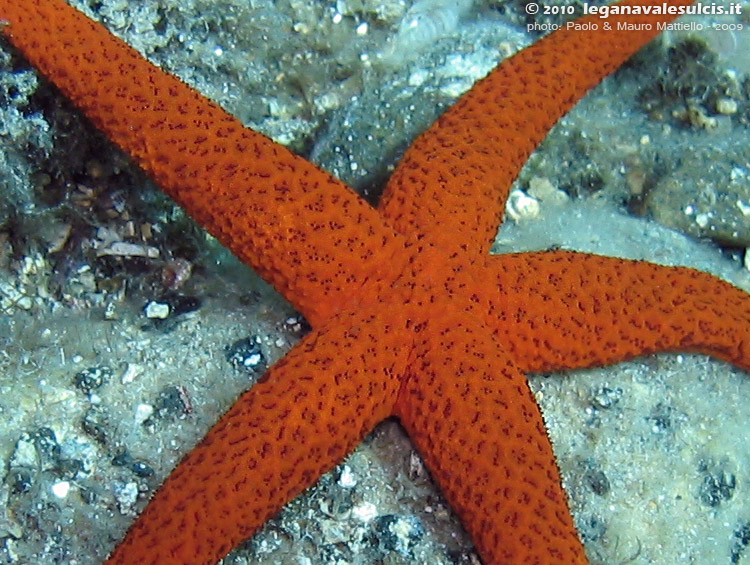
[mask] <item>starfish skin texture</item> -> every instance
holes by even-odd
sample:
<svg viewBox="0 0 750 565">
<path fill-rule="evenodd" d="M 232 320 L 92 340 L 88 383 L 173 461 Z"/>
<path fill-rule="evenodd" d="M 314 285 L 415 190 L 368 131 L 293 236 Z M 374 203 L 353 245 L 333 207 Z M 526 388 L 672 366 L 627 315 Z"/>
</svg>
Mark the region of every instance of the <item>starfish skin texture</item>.
<svg viewBox="0 0 750 565">
<path fill-rule="evenodd" d="M 126 150 L 191 215 L 288 298 L 310 321 L 314 330 L 240 399 L 175 470 L 111 556 L 110 563 L 214 563 L 352 450 L 378 421 L 395 414 L 400 419 L 453 508 L 462 519 L 485 563 L 585 563 L 585 555 L 572 521 L 542 417 L 522 375 L 526 372 L 597 366 L 656 351 L 677 350 L 704 352 L 750 370 L 750 297 L 741 290 L 697 270 L 559 251 L 488 256 L 510 185 L 524 161 L 558 119 L 590 88 L 621 64 L 657 32 L 557 32 L 504 63 L 468 93 L 412 145 L 392 177 L 376 211 L 342 183 L 241 124 L 176 79 L 152 67 L 134 51 L 63 2 L 0 0 L 0 17 L 10 22 L 2 32 L 116 143 Z M 630 17 L 627 22 L 657 22 L 672 18 Z"/>
</svg>

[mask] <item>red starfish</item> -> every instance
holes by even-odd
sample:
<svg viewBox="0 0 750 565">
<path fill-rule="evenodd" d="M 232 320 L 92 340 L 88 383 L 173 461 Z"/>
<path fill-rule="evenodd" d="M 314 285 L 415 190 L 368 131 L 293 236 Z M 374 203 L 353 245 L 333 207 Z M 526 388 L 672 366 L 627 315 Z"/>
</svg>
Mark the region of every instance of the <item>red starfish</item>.
<svg viewBox="0 0 750 565">
<path fill-rule="evenodd" d="M 677 349 L 703 351 L 750 369 L 750 299 L 744 292 L 698 271 L 564 252 L 487 256 L 509 186 L 526 157 L 557 119 L 589 88 L 656 33 L 557 33 L 519 54 L 482 81 L 413 145 L 390 181 L 378 213 L 329 176 L 249 130 L 173 78 L 159 72 L 101 28 L 58 1 L 0 1 L 3 16 L 12 23 L 4 33 L 112 138 L 134 156 L 175 199 L 294 303 L 316 329 L 239 401 L 174 472 L 110 559 L 114 562 L 209 562 L 221 556 L 344 456 L 376 422 L 395 413 L 402 421 L 487 562 L 582 562 L 586 559 L 572 523 L 540 415 L 521 373 L 604 364 L 654 351 Z"/>
</svg>

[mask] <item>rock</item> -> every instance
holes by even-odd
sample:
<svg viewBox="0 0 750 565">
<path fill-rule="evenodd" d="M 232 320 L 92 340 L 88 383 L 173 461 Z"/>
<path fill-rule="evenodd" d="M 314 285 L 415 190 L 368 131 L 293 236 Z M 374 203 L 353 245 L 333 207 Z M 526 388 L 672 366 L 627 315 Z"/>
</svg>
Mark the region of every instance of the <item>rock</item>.
<svg viewBox="0 0 750 565">
<path fill-rule="evenodd" d="M 716 155 L 705 154 L 684 159 L 679 167 L 662 179 L 646 197 L 647 210 L 661 223 L 699 238 L 710 238 L 722 244 L 739 247 L 750 247 L 750 171 L 721 159 Z"/>
</svg>

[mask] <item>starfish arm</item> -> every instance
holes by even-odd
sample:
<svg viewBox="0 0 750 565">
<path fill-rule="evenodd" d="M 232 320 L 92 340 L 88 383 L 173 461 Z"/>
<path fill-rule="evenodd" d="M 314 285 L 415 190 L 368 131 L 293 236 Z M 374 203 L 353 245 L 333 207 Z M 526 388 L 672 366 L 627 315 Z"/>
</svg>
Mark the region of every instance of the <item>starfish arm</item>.
<svg viewBox="0 0 750 565">
<path fill-rule="evenodd" d="M 495 337 L 524 372 L 555 370 L 603 365 L 659 351 L 696 351 L 717 357 L 750 371 L 750 294 L 706 273 L 685 267 L 666 267 L 643 261 L 634 261 L 566 251 L 555 251 L 491 256 L 487 262 L 488 275 L 496 280 L 495 296 L 489 299 Z"/>
<path fill-rule="evenodd" d="M 453 250 L 487 253 L 496 235 L 510 187 L 530 154 L 544 138 L 552 127 L 585 93 L 618 67 L 658 33 L 656 23 L 671 21 L 676 16 L 611 16 L 607 21 L 593 15 L 579 20 L 580 24 L 597 23 L 599 30 L 562 28 L 508 59 L 478 83 L 412 144 L 387 184 L 379 209 L 402 234 L 428 234 L 431 240 Z M 626 31 L 616 28 L 619 22 L 653 25 L 650 30 Z M 666 3 L 675 6 L 690 4 L 687 0 L 673 0 Z M 602 28 L 605 21 L 612 25 L 611 30 Z M 624 4 L 643 4 L 636 0 Z"/>
<path fill-rule="evenodd" d="M 9 22 L 0 29 L 26 57 L 64 92 L 108 137 L 128 153 L 172 197 L 238 257 L 254 268 L 316 325 L 339 309 L 353 290 L 367 280 L 374 258 L 388 253 L 388 245 L 396 236 L 373 208 L 341 182 L 267 138 L 251 130 L 178 79 L 158 69 L 107 30 L 61 0 L 0 0 L 0 18 Z"/>
<path fill-rule="evenodd" d="M 415 346 L 414 359 L 407 371 L 407 378 L 399 395 L 396 412 L 441 489 L 469 532 L 484 563 L 502 565 L 526 563 L 571 565 L 586 563 L 585 554 L 572 520 L 554 456 L 539 409 L 523 375 L 505 355 L 483 326 L 468 324 L 465 315 L 447 315 L 430 319 L 428 329 L 419 334 L 428 336 Z"/>
<path fill-rule="evenodd" d="M 106 563 L 113 564 L 215 563 L 240 542 L 250 536 L 286 503 L 317 481 L 321 475 L 343 459 L 377 423 L 392 414 L 401 375 L 405 369 L 407 353 L 402 337 L 377 315 L 346 314 L 335 317 L 321 328 L 312 332 L 285 357 L 271 368 L 257 384 L 244 394 L 177 467 L 158 491 Z"/>
</svg>

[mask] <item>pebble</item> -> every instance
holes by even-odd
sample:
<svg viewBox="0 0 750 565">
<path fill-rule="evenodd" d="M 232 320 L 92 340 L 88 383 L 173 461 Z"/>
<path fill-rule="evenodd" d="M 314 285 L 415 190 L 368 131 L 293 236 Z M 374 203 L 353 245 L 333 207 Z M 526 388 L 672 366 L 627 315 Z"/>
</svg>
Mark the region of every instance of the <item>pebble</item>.
<svg viewBox="0 0 750 565">
<path fill-rule="evenodd" d="M 695 222 L 699 227 L 704 228 L 709 224 L 711 217 L 709 213 L 700 213 L 695 215 Z"/>
<path fill-rule="evenodd" d="M 554 186 L 550 180 L 545 177 L 534 176 L 529 182 L 528 194 L 535 199 L 554 205 L 559 205 L 568 202 L 569 196 L 563 191 Z"/>
<path fill-rule="evenodd" d="M 157 420 L 177 418 L 181 418 L 192 412 L 192 406 L 187 388 L 177 385 L 169 385 L 162 389 L 158 394 L 154 407 L 154 414 L 142 423 L 146 426 L 151 426 L 155 424 Z"/>
<path fill-rule="evenodd" d="M 150 319 L 165 319 L 169 317 L 171 309 L 169 305 L 165 303 L 161 303 L 153 301 L 150 301 L 146 306 L 144 310 L 146 317 Z"/>
<path fill-rule="evenodd" d="M 605 496 L 610 492 L 611 488 L 609 480 L 604 472 L 600 469 L 591 469 L 586 473 L 585 478 L 589 486 L 594 493 L 600 496 Z"/>
<path fill-rule="evenodd" d="M 657 403 L 652 409 L 649 416 L 646 419 L 652 422 L 652 433 L 661 433 L 669 431 L 673 428 L 674 421 L 674 416 L 672 407 L 663 403 Z"/>
<path fill-rule="evenodd" d="M 130 384 L 139 376 L 144 372 L 144 368 L 141 365 L 133 363 L 126 363 L 125 367 L 120 378 L 121 384 Z"/>
<path fill-rule="evenodd" d="M 716 111 L 721 114 L 727 115 L 731 115 L 736 114 L 738 110 L 738 106 L 737 102 L 733 99 L 729 98 L 719 98 L 716 103 Z"/>
<path fill-rule="evenodd" d="M 129 514 L 132 508 L 137 501 L 138 495 L 138 485 L 134 482 L 128 482 L 128 483 L 117 485 L 114 490 L 116 499 L 121 513 L 124 514 Z"/>
<path fill-rule="evenodd" d="M 136 257 L 159 258 L 159 251 L 157 248 L 145 245 L 131 243 L 119 241 L 110 244 L 109 246 L 98 249 L 97 254 L 98 257 L 105 256 L 115 256 Z"/>
<path fill-rule="evenodd" d="M 538 217 L 540 212 L 540 208 L 539 201 L 520 190 L 513 190 L 510 194 L 507 202 L 506 209 L 507 214 L 513 221 L 517 222 Z"/>
<path fill-rule="evenodd" d="M 84 369 L 76 374 L 73 379 L 73 383 L 78 389 L 87 394 L 101 387 L 112 375 L 112 370 L 106 366 L 101 366 L 97 367 L 92 367 Z"/>
<path fill-rule="evenodd" d="M 61 449 L 54 432 L 50 427 L 41 427 L 31 434 L 32 439 L 36 448 L 37 452 L 42 459 L 51 462 L 57 461 L 61 453 Z"/>
<path fill-rule="evenodd" d="M 251 372 L 263 372 L 266 367 L 266 361 L 260 346 L 260 338 L 256 336 L 243 338 L 235 342 L 230 346 L 225 349 L 227 361 L 235 368 Z"/>
<path fill-rule="evenodd" d="M 37 457 L 36 447 L 28 434 L 23 434 L 17 442 L 12 456 L 9 463 L 9 467 L 27 467 L 31 468 L 36 467 Z"/>
<path fill-rule="evenodd" d="M 421 540 L 425 533 L 424 528 L 420 520 L 414 516 L 385 515 L 376 519 L 374 526 L 375 533 L 379 546 L 386 551 L 394 551 L 404 556 L 410 557 L 415 544 Z"/>
<path fill-rule="evenodd" d="M 599 516 L 594 514 L 585 517 L 577 522 L 578 529 L 584 541 L 589 540 L 598 540 L 603 538 L 607 531 L 607 523 Z"/>
<path fill-rule="evenodd" d="M 185 284 L 192 274 L 192 263 L 183 258 L 177 258 L 166 262 L 162 270 L 161 279 L 164 287 L 175 291 Z"/>
<path fill-rule="evenodd" d="M 604 386 L 594 391 L 591 401 L 593 406 L 600 409 L 608 409 L 617 404 L 622 397 L 623 391 L 621 387 L 611 388 Z"/>
<path fill-rule="evenodd" d="M 11 469 L 5 477 L 4 482 L 10 487 L 12 494 L 22 494 L 31 490 L 31 487 L 34 483 L 30 472 L 25 469 Z"/>
<path fill-rule="evenodd" d="M 59 481 L 54 483 L 51 488 L 52 492 L 57 498 L 62 499 L 66 498 L 70 490 L 70 483 L 67 481 Z"/>
<path fill-rule="evenodd" d="M 154 412 L 153 405 L 141 403 L 136 407 L 135 418 L 135 424 L 142 424 L 152 416 Z"/>
<path fill-rule="evenodd" d="M 117 307 L 117 304 L 113 301 L 111 301 L 106 304 L 104 312 L 104 319 L 109 321 L 118 320 L 119 318 Z"/>
<path fill-rule="evenodd" d="M 745 550 L 750 544 L 750 522 L 746 522 L 735 530 L 734 535 L 735 540 L 731 552 L 730 559 L 730 563 L 740 563 Z"/>
<path fill-rule="evenodd" d="M 338 481 L 339 485 L 345 488 L 350 488 L 354 487 L 358 483 L 351 469 L 348 465 L 345 465 L 342 470 Z"/>
<path fill-rule="evenodd" d="M 120 467 L 125 467 L 138 477 L 141 478 L 148 478 L 154 475 L 154 471 L 148 464 L 143 461 L 135 459 L 126 451 L 122 451 L 115 456 L 112 460 L 112 465 Z"/>
<path fill-rule="evenodd" d="M 106 429 L 105 430 L 106 419 L 102 414 L 99 409 L 93 407 L 86 411 L 81 423 L 82 430 L 89 436 L 102 445 L 106 445 L 108 441 L 108 435 Z"/>
<path fill-rule="evenodd" d="M 369 522 L 378 515 L 378 511 L 376 506 L 369 502 L 365 502 L 361 504 L 356 506 L 352 510 L 352 515 L 357 519 L 362 522 Z"/>
<path fill-rule="evenodd" d="M 723 503 L 728 501 L 733 497 L 737 484 L 736 477 L 729 467 L 729 463 L 725 461 L 717 462 L 709 459 L 700 461 L 697 470 L 703 474 L 703 479 L 699 491 L 699 499 L 704 505 L 715 508 Z"/>
</svg>

